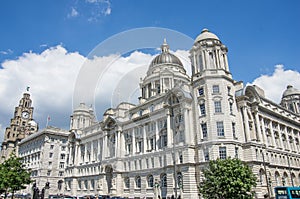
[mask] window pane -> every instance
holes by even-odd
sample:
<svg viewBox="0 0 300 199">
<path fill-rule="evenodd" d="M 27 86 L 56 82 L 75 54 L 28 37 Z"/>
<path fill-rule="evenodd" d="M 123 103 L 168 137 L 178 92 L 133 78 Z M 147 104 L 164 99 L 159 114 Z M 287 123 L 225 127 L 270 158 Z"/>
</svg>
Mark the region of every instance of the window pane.
<svg viewBox="0 0 300 199">
<path fill-rule="evenodd" d="M 204 123 L 202 124 L 201 125 L 202 132 L 203 134 L 203 138 L 206 138 L 207 136 L 207 125 L 208 124 Z"/>
<path fill-rule="evenodd" d="M 224 126 L 222 120 L 221 122 L 217 122 L 217 132 L 218 136 L 224 136 Z"/>
<path fill-rule="evenodd" d="M 213 91 L 214 95 L 215 93 L 219 93 L 219 85 L 213 85 Z"/>
<path fill-rule="evenodd" d="M 204 94 L 204 89 L 203 88 L 199 88 L 198 90 L 199 96 L 205 95 Z"/>
<path fill-rule="evenodd" d="M 220 159 L 226 159 L 226 147 L 219 147 L 219 155 Z"/>
<path fill-rule="evenodd" d="M 214 102 L 215 108 L 215 113 L 221 113 L 222 111 L 221 105 L 221 101 L 216 101 Z"/>
<path fill-rule="evenodd" d="M 202 116 L 206 114 L 205 106 L 204 102 L 203 104 L 200 104 L 200 115 Z"/>
</svg>

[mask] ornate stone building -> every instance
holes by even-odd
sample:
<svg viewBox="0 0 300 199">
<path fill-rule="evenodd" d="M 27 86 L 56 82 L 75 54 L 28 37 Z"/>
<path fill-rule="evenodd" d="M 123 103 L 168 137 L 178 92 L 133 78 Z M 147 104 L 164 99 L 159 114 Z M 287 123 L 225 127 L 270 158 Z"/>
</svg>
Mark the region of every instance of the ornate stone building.
<svg viewBox="0 0 300 199">
<path fill-rule="evenodd" d="M 4 136 L 4 139 L 1 146 L 0 162 L 4 161 L 14 150 L 16 154 L 18 154 L 18 143 L 23 139 L 29 135 L 37 131 L 38 127 L 37 123 L 33 120 L 33 112 L 34 108 L 32 106 L 32 100 L 30 99 L 30 95 L 27 91 L 23 95 L 23 96 L 19 102 L 19 104 L 15 109 L 13 118 L 11 119 L 10 126 L 6 128 Z"/>
<path fill-rule="evenodd" d="M 258 179 L 257 186 L 254 190 L 257 198 L 262 198 L 265 193 L 272 195 L 274 186 L 300 184 L 300 149 L 299 145 L 300 133 L 300 117 L 299 113 L 300 91 L 289 86 L 283 94 L 281 105 L 273 102 L 266 98 L 263 90 L 254 85 L 244 87 L 242 82 L 234 80 L 230 72 L 227 56 L 227 48 L 216 35 L 204 29 L 196 39 L 190 51 L 192 77 L 188 76 L 179 58 L 169 52 L 169 45 L 165 42 L 161 45 L 162 53 L 154 58 L 150 64 L 146 75 L 140 83 L 141 95 L 139 105 L 124 102 L 113 108 L 108 109 L 105 113 L 102 121 L 96 122 L 92 110 L 83 104 L 75 111 L 71 118 L 71 132 L 69 136 L 69 148 L 65 180 L 65 193 L 73 195 L 101 194 L 106 195 L 120 195 L 131 198 L 164 198 L 179 195 L 183 198 L 199 198 L 197 186 L 201 181 L 202 177 L 201 171 L 211 159 L 233 157 L 239 158 L 251 166 Z"/>
<path fill-rule="evenodd" d="M 68 147 L 68 138 L 69 132 L 65 130 L 49 126 L 44 129 L 25 138 L 20 141 L 18 145 L 19 149 L 18 155 L 22 158 L 23 163 L 27 168 L 31 170 L 31 178 L 36 184 L 40 191 L 45 187 L 47 181 L 51 184 L 49 190 L 47 188 L 47 193 L 56 194 L 63 194 L 65 189 L 64 188 L 64 175 L 66 163 Z M 33 182 L 22 192 L 31 193 L 32 189 Z"/>
</svg>

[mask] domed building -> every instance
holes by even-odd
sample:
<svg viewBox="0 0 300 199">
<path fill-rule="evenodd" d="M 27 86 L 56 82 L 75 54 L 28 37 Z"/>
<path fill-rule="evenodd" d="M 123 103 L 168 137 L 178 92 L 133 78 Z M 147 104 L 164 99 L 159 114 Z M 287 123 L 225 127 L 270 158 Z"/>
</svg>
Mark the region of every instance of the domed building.
<svg viewBox="0 0 300 199">
<path fill-rule="evenodd" d="M 218 36 L 204 28 L 201 33 L 197 36 L 190 50 L 191 70 L 191 77 L 187 74 L 180 58 L 170 52 L 169 46 L 165 39 L 161 47 L 161 53 L 150 62 L 144 78 L 140 82 L 140 99 L 138 104 L 123 102 L 106 110 L 101 121 L 96 121 L 93 110 L 82 102 L 74 111 L 70 120 L 70 130 L 68 134 L 68 150 L 65 155 L 64 179 L 57 182 L 64 194 L 75 195 L 100 195 L 119 196 L 136 199 L 145 198 L 149 199 L 168 198 L 200 198 L 198 186 L 203 179 L 202 171 L 210 161 L 218 158 L 223 159 L 230 157 L 238 158 L 249 165 L 257 177 L 257 185 L 253 190 L 256 198 L 263 198 L 267 194 L 273 198 L 275 186 L 298 186 L 300 182 L 300 136 L 299 91 L 290 85 L 284 93 L 280 105 L 266 98 L 263 90 L 255 85 L 244 86 L 243 82 L 234 80 L 230 71 L 227 55 L 228 49 Z"/>
</svg>

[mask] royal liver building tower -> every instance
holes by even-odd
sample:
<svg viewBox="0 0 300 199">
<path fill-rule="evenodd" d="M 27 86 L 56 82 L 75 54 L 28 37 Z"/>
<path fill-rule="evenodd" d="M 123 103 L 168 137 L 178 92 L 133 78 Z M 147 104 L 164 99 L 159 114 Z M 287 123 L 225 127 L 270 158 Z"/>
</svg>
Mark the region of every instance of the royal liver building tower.
<svg viewBox="0 0 300 199">
<path fill-rule="evenodd" d="M 299 135 L 300 127 L 300 92 L 289 85 L 283 95 L 281 104 L 276 104 L 265 97 L 263 90 L 256 86 L 244 86 L 242 82 L 233 79 L 229 69 L 227 54 L 228 49 L 216 35 L 204 29 L 196 39 L 190 50 L 192 77 L 188 76 L 179 58 L 170 53 L 169 46 L 165 40 L 161 47 L 161 53 L 152 60 L 145 76 L 140 83 L 141 97 L 138 105 L 124 102 L 106 111 L 102 121 L 96 123 L 93 111 L 88 107 L 82 104 L 75 110 L 71 118 L 71 132 L 69 136 L 69 155 L 65 177 L 66 193 L 73 195 L 81 195 L 94 194 L 123 196 L 130 198 L 165 198 L 175 196 L 183 198 L 200 198 L 197 187 L 202 179 L 202 170 L 212 159 L 238 158 L 250 165 L 258 179 L 257 186 L 254 190 L 257 198 L 262 198 L 265 193 L 272 195 L 274 186 L 285 185 L 300 185 L 300 175 Z"/>
<path fill-rule="evenodd" d="M 3 162 L 6 158 L 7 160 L 12 152 L 13 152 L 18 155 L 18 143 L 23 139 L 31 134 L 36 132 L 38 130 L 38 126 L 37 124 L 33 119 L 33 111 L 34 109 L 32 105 L 32 101 L 28 92 L 25 92 L 19 102 L 19 104 L 15 109 L 14 114 L 12 120 L 11 118 L 10 126 L 6 128 L 4 136 L 4 139 L 1 146 L 0 157 L 0 162 Z"/>
</svg>

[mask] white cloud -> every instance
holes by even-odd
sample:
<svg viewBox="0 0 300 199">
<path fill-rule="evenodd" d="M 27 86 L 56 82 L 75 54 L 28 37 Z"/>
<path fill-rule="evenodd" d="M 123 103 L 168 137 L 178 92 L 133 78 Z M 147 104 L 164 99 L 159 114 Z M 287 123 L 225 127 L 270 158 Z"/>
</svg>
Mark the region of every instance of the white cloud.
<svg viewBox="0 0 300 199">
<path fill-rule="evenodd" d="M 274 68 L 274 72 L 270 75 L 262 75 L 254 80 L 251 84 L 257 85 L 263 89 L 264 89 L 266 97 L 277 103 L 280 103 L 282 95 L 282 94 L 286 89 L 287 85 L 291 85 L 295 88 L 300 89 L 300 72 L 291 70 L 285 70 L 283 65 L 276 65 Z"/>
<path fill-rule="evenodd" d="M 79 14 L 79 13 L 73 6 L 71 9 L 71 11 L 68 15 L 68 19 L 69 18 L 77 17 Z"/>
<path fill-rule="evenodd" d="M 79 69 L 85 59 L 86 58 L 76 52 L 68 53 L 66 49 L 61 46 L 57 46 L 48 49 L 39 54 L 30 52 L 31 53 L 26 53 L 14 60 L 9 60 L 5 61 L 1 64 L 4 69 L 0 69 L 0 103 L 5 105 L 1 109 L 0 120 L 3 127 L 6 127 L 9 123 L 10 118 L 12 118 L 14 109 L 18 104 L 21 97 L 27 86 L 30 86 L 31 97 L 35 108 L 34 113 L 34 117 L 39 124 L 41 129 L 45 127 L 46 118 L 49 113 L 53 117 L 52 121 L 59 126 L 68 125 L 60 122 L 61 119 L 65 122 L 62 118 L 69 118 L 71 109 L 72 95 L 75 80 Z"/>
</svg>

